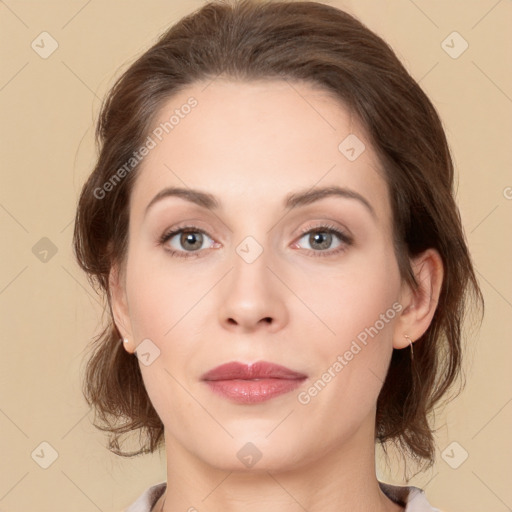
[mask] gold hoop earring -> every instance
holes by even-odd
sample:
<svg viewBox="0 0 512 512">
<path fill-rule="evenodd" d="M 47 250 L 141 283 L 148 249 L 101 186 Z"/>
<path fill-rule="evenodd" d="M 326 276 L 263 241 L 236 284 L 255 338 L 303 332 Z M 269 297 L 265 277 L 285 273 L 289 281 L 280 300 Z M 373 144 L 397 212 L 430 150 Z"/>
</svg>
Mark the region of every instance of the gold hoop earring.
<svg viewBox="0 0 512 512">
<path fill-rule="evenodd" d="M 408 340 L 410 347 L 411 360 L 413 360 L 414 356 L 413 349 L 413 343 L 410 337 L 406 334 L 404 334 L 404 337 Z"/>
</svg>

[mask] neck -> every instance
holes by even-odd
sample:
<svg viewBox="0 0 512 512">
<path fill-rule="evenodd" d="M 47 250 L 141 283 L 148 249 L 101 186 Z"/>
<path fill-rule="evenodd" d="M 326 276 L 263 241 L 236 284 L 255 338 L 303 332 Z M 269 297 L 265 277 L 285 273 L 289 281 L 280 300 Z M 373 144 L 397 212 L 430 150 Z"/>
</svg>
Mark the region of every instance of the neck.
<svg viewBox="0 0 512 512">
<path fill-rule="evenodd" d="M 277 467 L 264 467 L 262 458 L 252 469 L 240 470 L 239 466 L 214 467 L 190 452 L 165 430 L 167 458 L 167 489 L 153 510 L 166 512 L 181 510 L 193 512 L 207 508 L 227 512 L 275 512 L 285 510 L 289 512 L 319 511 L 326 512 L 395 512 L 404 511 L 402 507 L 391 501 L 380 489 L 375 472 L 375 451 L 373 428 L 361 429 L 335 450 L 331 449 L 301 462 L 294 458 L 288 467 L 282 464 Z"/>
</svg>

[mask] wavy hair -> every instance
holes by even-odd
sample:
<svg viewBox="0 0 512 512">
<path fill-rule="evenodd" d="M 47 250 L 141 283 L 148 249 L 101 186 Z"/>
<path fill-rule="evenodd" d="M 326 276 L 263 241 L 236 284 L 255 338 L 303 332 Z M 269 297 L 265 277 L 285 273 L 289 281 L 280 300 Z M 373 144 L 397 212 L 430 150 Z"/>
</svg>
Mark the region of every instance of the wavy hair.
<svg viewBox="0 0 512 512">
<path fill-rule="evenodd" d="M 404 456 L 431 466 L 435 459 L 435 442 L 428 416 L 462 373 L 462 324 L 472 298 L 483 312 L 483 300 L 471 261 L 454 196 L 454 170 L 444 130 L 434 106 L 385 41 L 352 16 L 339 9 L 312 1 L 212 1 L 173 25 L 120 76 L 103 103 L 96 130 L 99 154 L 95 168 L 83 187 L 77 208 L 73 244 L 78 263 L 105 298 L 108 323 L 92 344 L 83 382 L 83 394 L 96 413 L 95 426 L 109 433 L 109 449 L 121 457 L 153 452 L 163 444 L 163 425 L 151 403 L 143 383 L 137 359 L 124 350 L 112 314 L 108 276 L 114 263 L 122 263 L 126 255 L 129 217 L 129 200 L 138 165 L 105 198 L 100 200 L 96 193 L 142 144 L 160 107 L 174 94 L 199 80 L 211 80 L 220 75 L 242 80 L 281 79 L 316 84 L 342 102 L 361 121 L 384 168 L 392 206 L 394 247 L 402 279 L 417 286 L 408 259 L 431 247 L 438 251 L 444 264 L 444 278 L 436 311 L 427 332 L 415 343 L 413 365 L 408 350 L 393 350 L 389 369 L 377 402 L 376 443 L 394 442 Z M 139 429 L 140 449 L 132 453 L 120 449 L 121 436 Z"/>
</svg>

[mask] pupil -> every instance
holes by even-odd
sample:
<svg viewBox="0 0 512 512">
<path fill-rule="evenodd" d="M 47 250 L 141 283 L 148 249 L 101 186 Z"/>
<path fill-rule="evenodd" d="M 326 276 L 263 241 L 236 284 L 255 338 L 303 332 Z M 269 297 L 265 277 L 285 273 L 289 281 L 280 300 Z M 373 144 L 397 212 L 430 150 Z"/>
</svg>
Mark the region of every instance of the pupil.
<svg viewBox="0 0 512 512">
<path fill-rule="evenodd" d="M 190 245 L 194 246 L 194 241 L 197 245 L 198 240 L 199 242 L 198 247 L 193 247 L 192 248 L 192 249 L 196 248 L 200 248 L 202 244 L 202 234 L 198 233 L 199 237 L 195 234 L 191 233 L 184 233 L 182 236 L 181 242 L 183 247 L 187 249 L 187 244 L 192 244 Z"/>
<path fill-rule="evenodd" d="M 319 244 L 319 248 L 320 248 L 324 249 L 329 247 L 330 245 L 330 238 L 333 236 L 329 233 L 316 233 L 318 234 L 313 234 L 312 237 L 315 243 Z"/>
</svg>

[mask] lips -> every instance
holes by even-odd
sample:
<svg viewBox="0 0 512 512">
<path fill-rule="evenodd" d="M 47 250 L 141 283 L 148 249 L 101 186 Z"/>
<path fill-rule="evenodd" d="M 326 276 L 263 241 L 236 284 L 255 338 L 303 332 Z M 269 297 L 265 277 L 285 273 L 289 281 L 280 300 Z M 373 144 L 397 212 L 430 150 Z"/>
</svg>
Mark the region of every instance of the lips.
<svg viewBox="0 0 512 512">
<path fill-rule="evenodd" d="M 209 371 L 202 376 L 202 380 L 210 381 L 229 380 L 239 379 L 244 380 L 269 379 L 303 379 L 308 376 L 292 370 L 283 366 L 268 362 L 263 361 L 259 361 L 250 365 L 237 362 L 232 362 L 221 365 Z"/>
<path fill-rule="evenodd" d="M 202 379 L 211 391 L 230 401 L 241 404 L 255 404 L 269 400 L 280 395 L 288 393 L 300 386 L 308 376 L 280 365 L 263 361 L 259 361 L 250 365 L 237 362 L 232 362 L 216 367 L 203 375 Z"/>
</svg>

